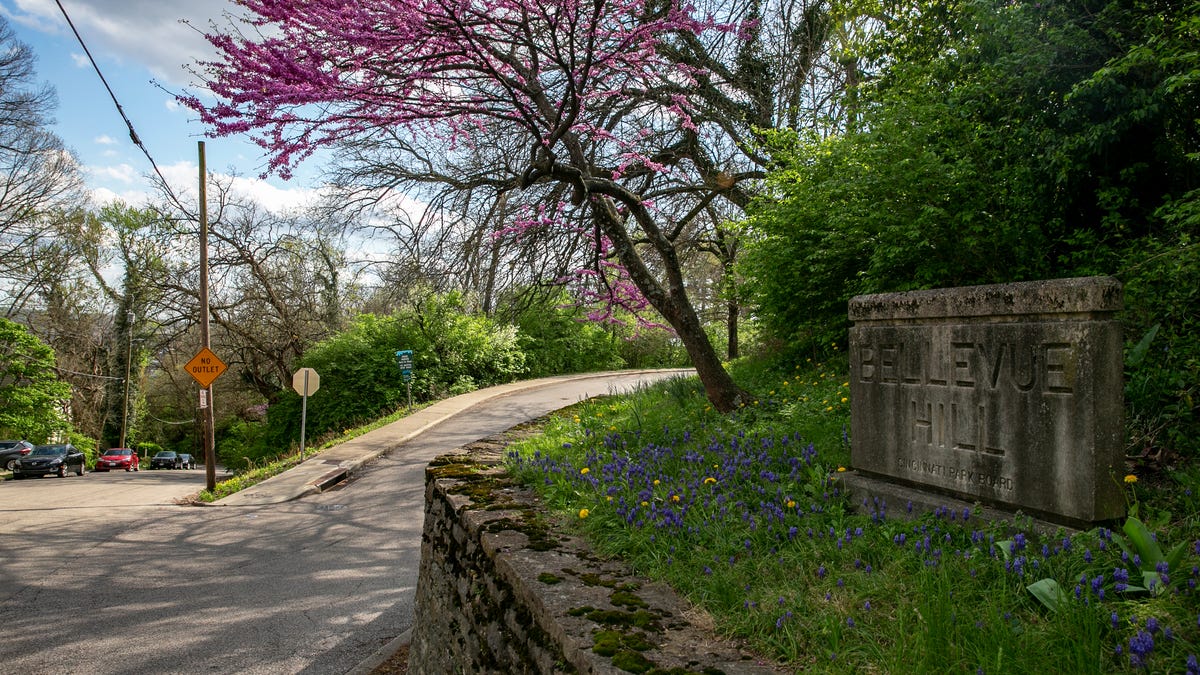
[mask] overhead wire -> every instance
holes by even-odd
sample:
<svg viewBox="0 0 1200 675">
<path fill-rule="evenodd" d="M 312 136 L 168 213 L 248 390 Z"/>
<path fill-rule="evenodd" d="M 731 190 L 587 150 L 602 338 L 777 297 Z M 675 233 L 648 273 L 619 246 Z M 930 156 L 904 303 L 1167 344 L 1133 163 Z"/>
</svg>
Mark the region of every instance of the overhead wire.
<svg viewBox="0 0 1200 675">
<path fill-rule="evenodd" d="M 54 0 L 57 5 L 115 106 L 118 113 L 126 124 L 131 142 L 142 151 L 150 163 L 161 182 L 165 191 L 172 201 L 182 209 L 182 203 L 173 191 L 151 154 L 138 135 L 131 120 L 128 116 L 97 63 L 61 1 L 62 0 Z"/>
</svg>

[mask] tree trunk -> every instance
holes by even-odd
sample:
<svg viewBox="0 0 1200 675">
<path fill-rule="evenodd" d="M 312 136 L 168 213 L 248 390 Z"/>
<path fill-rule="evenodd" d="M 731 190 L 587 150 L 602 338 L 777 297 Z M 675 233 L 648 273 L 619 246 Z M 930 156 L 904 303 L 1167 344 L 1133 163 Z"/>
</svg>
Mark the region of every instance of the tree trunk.
<svg viewBox="0 0 1200 675">
<path fill-rule="evenodd" d="M 677 320 L 666 317 L 683 343 L 705 389 L 706 396 L 716 410 L 725 413 L 732 412 L 749 399 L 749 395 L 735 383 L 722 364 L 694 310 L 685 300 L 685 307 L 677 307 Z"/>
<path fill-rule="evenodd" d="M 732 360 L 738 358 L 739 354 L 738 324 L 740 308 L 737 300 L 730 298 L 727 303 L 727 359 Z"/>
<path fill-rule="evenodd" d="M 713 407 L 723 413 L 732 412 L 749 399 L 749 394 L 739 387 L 724 368 L 687 295 L 678 258 L 673 247 L 665 238 L 651 236 L 653 249 L 662 265 L 667 287 L 661 285 L 637 250 L 628 232 L 620 221 L 611 202 L 594 203 L 593 215 L 598 218 L 605 233 L 612 243 L 616 256 L 642 294 L 676 332 L 686 350 Z M 647 218 L 640 220 L 645 230 L 657 233 L 657 228 Z"/>
</svg>

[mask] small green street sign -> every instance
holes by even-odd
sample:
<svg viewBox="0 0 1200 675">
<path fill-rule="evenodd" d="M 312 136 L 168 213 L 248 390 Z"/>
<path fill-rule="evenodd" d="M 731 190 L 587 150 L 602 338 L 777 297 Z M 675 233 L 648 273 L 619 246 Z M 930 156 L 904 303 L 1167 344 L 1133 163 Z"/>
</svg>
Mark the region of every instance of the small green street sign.
<svg viewBox="0 0 1200 675">
<path fill-rule="evenodd" d="M 400 350 L 395 352 L 398 366 L 402 374 L 407 380 L 410 376 L 413 369 L 413 350 Z"/>
</svg>

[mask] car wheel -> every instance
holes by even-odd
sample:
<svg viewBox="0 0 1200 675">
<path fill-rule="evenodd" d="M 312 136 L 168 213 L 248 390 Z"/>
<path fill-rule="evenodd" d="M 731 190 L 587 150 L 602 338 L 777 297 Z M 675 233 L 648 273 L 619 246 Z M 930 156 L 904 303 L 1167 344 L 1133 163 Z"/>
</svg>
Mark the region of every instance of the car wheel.
<svg viewBox="0 0 1200 675">
<path fill-rule="evenodd" d="M 16 463 L 16 458 L 7 461 L 5 469 L 10 472 L 14 471 Z"/>
<path fill-rule="evenodd" d="M 67 465 L 63 464 L 58 467 L 57 474 L 61 478 L 65 478 L 67 474 L 66 467 Z"/>
<path fill-rule="evenodd" d="M 80 462 L 76 470 L 76 476 L 83 476 L 85 472 L 85 464 Z"/>
</svg>

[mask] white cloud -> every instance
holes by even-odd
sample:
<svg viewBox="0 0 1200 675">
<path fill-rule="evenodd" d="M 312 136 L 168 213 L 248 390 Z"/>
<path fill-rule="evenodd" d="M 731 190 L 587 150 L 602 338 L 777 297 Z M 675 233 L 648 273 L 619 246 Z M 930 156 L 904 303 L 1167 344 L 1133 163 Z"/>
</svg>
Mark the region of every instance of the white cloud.
<svg viewBox="0 0 1200 675">
<path fill-rule="evenodd" d="M 282 212 L 299 209 L 312 204 L 320 197 L 319 189 L 280 187 L 257 178 L 235 177 L 210 171 L 210 181 L 229 181 L 235 197 L 242 198 L 252 201 L 271 211 Z M 116 199 L 132 205 L 142 205 L 161 199 L 161 195 L 151 192 L 146 188 L 124 188 L 120 186 L 148 185 L 129 164 L 122 164 L 108 167 L 89 167 L 85 169 L 93 179 L 92 195 L 95 202 L 100 205 Z M 195 202 L 198 194 L 199 171 L 197 163 L 182 161 L 159 168 L 173 191 L 182 200 Z M 208 188 L 210 199 L 214 194 L 211 183 Z"/>
<path fill-rule="evenodd" d="M 116 182 L 128 185 L 131 185 L 140 181 L 140 176 L 133 166 L 126 164 L 119 164 L 107 166 L 90 166 L 84 167 L 84 171 L 90 175 L 94 180 L 105 182 Z"/>
<path fill-rule="evenodd" d="M 70 56 L 75 65 L 80 68 L 86 68 L 91 67 L 90 61 L 85 54 L 72 52 Z"/>
<path fill-rule="evenodd" d="M 102 134 L 94 139 L 94 142 L 99 145 L 116 145 L 117 141 L 111 137 L 106 134 Z"/>
<path fill-rule="evenodd" d="M 103 53 L 122 61 L 144 64 L 158 79 L 177 86 L 188 82 L 188 76 L 182 67 L 198 59 L 211 58 L 213 51 L 201 32 L 211 30 L 210 23 L 215 21 L 223 25 L 222 12 L 237 9 L 231 0 L 74 0 L 64 4 L 76 28 L 97 58 Z M 69 35 L 70 29 L 54 0 L 7 0 L 2 12 L 13 21 L 42 32 Z M 75 61 L 86 65 L 86 60 L 81 53 Z"/>
</svg>

